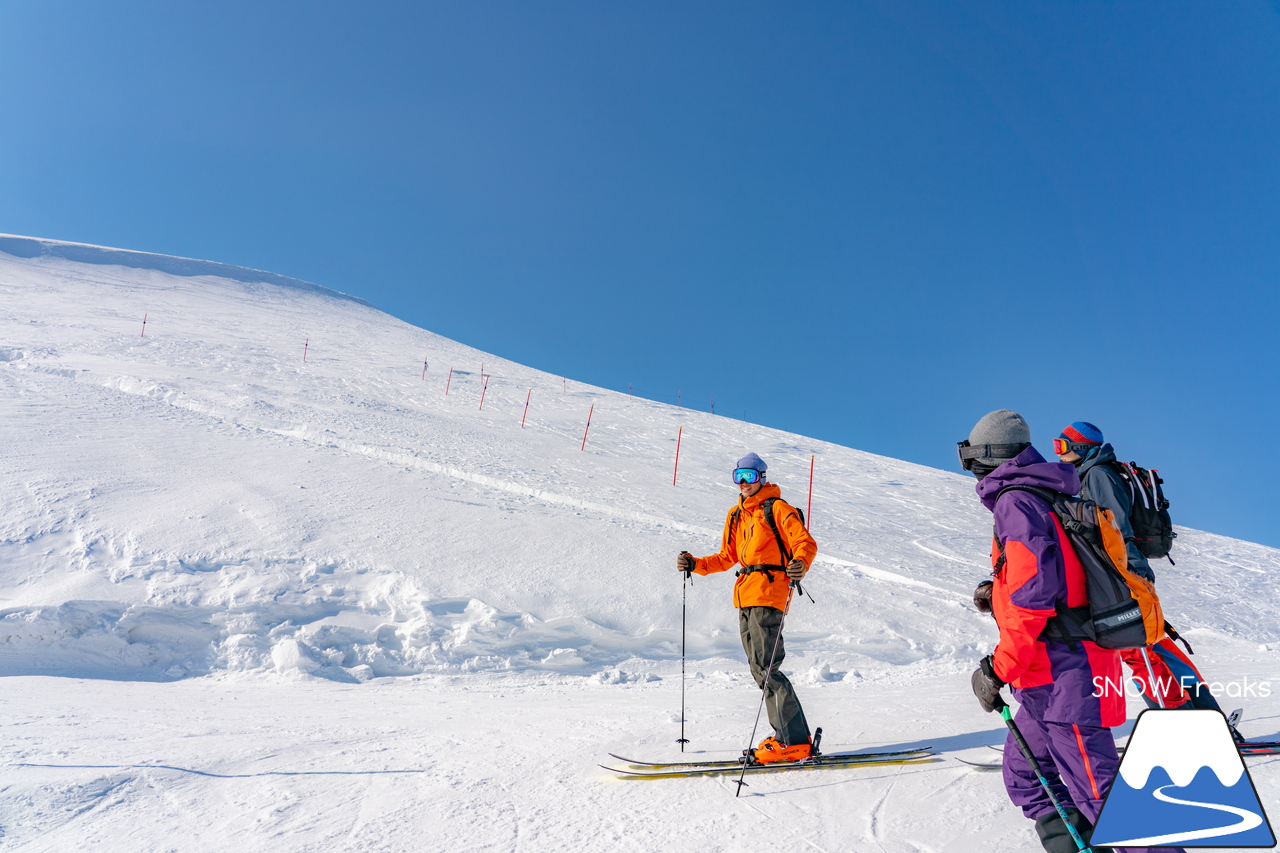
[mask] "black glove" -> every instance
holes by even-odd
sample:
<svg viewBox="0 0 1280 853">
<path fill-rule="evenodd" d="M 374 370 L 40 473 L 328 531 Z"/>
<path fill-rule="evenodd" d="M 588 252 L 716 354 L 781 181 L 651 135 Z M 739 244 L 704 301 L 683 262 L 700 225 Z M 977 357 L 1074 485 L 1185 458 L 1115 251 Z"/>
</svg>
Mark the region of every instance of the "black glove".
<svg viewBox="0 0 1280 853">
<path fill-rule="evenodd" d="M 801 559 L 796 558 L 789 563 L 786 569 L 787 577 L 792 580 L 801 580 L 807 572 L 807 568 Z"/>
<path fill-rule="evenodd" d="M 677 569 L 688 574 L 692 573 L 696 565 L 694 557 L 688 551 L 681 551 L 677 558 Z"/>
<path fill-rule="evenodd" d="M 1006 704 L 1000 695 L 1000 690 L 1007 684 L 997 676 L 994 669 L 992 656 L 986 656 L 981 661 L 979 666 L 972 675 L 971 684 L 974 693 L 984 711 L 992 712 L 1004 707 Z"/>
<path fill-rule="evenodd" d="M 986 613 L 992 613 L 992 595 L 993 581 L 989 580 L 985 580 L 978 585 L 975 590 L 973 596 L 973 602 L 978 611 Z"/>
</svg>

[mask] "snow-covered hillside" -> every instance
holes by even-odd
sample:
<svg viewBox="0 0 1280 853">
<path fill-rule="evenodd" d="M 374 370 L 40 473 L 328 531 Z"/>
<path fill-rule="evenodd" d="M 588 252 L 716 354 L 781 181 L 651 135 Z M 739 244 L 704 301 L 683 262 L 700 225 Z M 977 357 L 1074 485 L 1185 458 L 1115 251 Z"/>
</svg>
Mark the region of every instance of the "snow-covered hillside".
<svg viewBox="0 0 1280 853">
<path fill-rule="evenodd" d="M 358 299 L 281 276 L 203 262 L 0 235 L 0 496 L 0 653 L 6 782 L 0 793 L 0 846 L 10 849 L 222 850 L 233 832 L 240 850 L 771 849 L 773 831 L 823 850 L 1030 850 L 1030 829 L 1005 801 L 998 777 L 945 760 L 922 767 L 783 775 L 760 780 L 739 800 L 710 778 L 646 785 L 614 781 L 594 766 L 608 751 L 672 754 L 679 727 L 680 584 L 674 554 L 716 551 L 724 514 L 737 497 L 728 470 L 747 449 L 761 453 L 786 497 L 804 505 L 811 455 L 816 460 L 811 525 L 822 554 L 788 622 L 788 660 L 813 723 L 826 727 L 829 748 L 923 742 L 954 751 L 999 741 L 998 720 L 983 715 L 968 692 L 967 673 L 995 640 L 994 625 L 968 602 L 985 569 L 990 517 L 974 498 L 971 479 L 733 420 L 629 397 L 506 361 L 396 320 Z M 1158 569 L 1168 616 L 1190 638 L 1209 677 L 1277 681 L 1280 551 L 1181 528 L 1175 566 Z M 689 748 L 733 753 L 744 745 L 756 707 L 730 607 L 730 576 L 696 579 L 689 591 Z M 1280 701 L 1245 698 L 1250 736 L 1276 735 Z M 1280 775 L 1272 764 L 1250 764 L 1265 805 L 1273 804 Z M 678 430 L 683 426 L 678 484 L 671 485 Z M 948 444 L 972 425 L 959 414 Z"/>
</svg>

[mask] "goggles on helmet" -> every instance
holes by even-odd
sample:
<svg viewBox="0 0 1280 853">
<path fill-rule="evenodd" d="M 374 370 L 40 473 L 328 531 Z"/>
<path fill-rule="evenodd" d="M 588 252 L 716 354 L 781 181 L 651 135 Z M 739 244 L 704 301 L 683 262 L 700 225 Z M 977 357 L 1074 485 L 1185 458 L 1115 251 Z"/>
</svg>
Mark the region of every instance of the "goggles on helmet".
<svg viewBox="0 0 1280 853">
<path fill-rule="evenodd" d="M 995 444 L 973 445 L 966 439 L 958 443 L 958 455 L 960 464 L 963 470 L 971 471 L 976 461 L 981 458 L 1010 459 L 1016 456 L 1030 445 L 1024 443 L 1018 444 Z"/>
<path fill-rule="evenodd" d="M 1090 443 L 1084 443 L 1072 442 L 1064 438 L 1056 438 L 1052 440 L 1054 454 L 1060 457 L 1072 452 L 1076 453 L 1082 456 L 1086 456 L 1091 449 L 1098 446 Z"/>
<path fill-rule="evenodd" d="M 739 468 L 734 470 L 733 475 L 733 480 L 735 484 L 755 484 L 761 480 L 762 475 L 759 470 L 752 468 Z"/>
</svg>

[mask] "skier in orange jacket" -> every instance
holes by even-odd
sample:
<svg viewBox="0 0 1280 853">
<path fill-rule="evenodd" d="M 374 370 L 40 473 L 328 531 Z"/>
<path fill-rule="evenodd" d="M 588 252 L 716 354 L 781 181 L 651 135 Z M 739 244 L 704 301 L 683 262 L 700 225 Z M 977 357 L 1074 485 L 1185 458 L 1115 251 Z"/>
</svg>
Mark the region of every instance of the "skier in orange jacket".
<svg viewBox="0 0 1280 853">
<path fill-rule="evenodd" d="M 792 684 L 778 669 L 785 655 L 781 633 L 783 617 L 790 599 L 790 583 L 803 579 L 818 551 L 817 545 L 802 521 L 799 511 L 781 499 L 780 487 L 766 481 L 767 464 L 754 452 L 738 460 L 733 476 L 741 494 L 737 505 L 726 517 L 720 553 L 697 559 L 686 551 L 677 556 L 677 569 L 705 575 L 724 571 L 740 563 L 733 594 L 733 604 L 740 609 L 739 626 L 744 649 L 756 683 L 765 693 L 765 703 L 774 735 L 764 739 L 754 752 L 760 762 L 799 761 L 811 755 L 811 733 Z"/>
</svg>

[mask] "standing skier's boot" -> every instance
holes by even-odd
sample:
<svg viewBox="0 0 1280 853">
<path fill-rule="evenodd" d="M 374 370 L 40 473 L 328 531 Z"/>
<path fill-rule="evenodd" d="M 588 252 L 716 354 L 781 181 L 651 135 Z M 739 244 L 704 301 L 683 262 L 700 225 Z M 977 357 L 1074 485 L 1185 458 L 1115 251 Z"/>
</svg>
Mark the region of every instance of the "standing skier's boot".
<svg viewBox="0 0 1280 853">
<path fill-rule="evenodd" d="M 801 761 L 809 758 L 812 753 L 812 745 L 808 743 L 799 744 L 791 746 L 785 746 L 773 736 L 769 736 L 762 741 L 754 752 L 755 760 L 760 763 L 770 763 L 788 761 Z"/>
<path fill-rule="evenodd" d="M 1056 811 L 1050 811 L 1036 819 L 1036 830 L 1046 853 L 1079 853 L 1079 848 L 1062 819 Z M 1087 843 L 1091 835 L 1093 827 L 1078 810 L 1068 807 L 1065 810 L 1072 824 L 1080 835 Z"/>
</svg>

